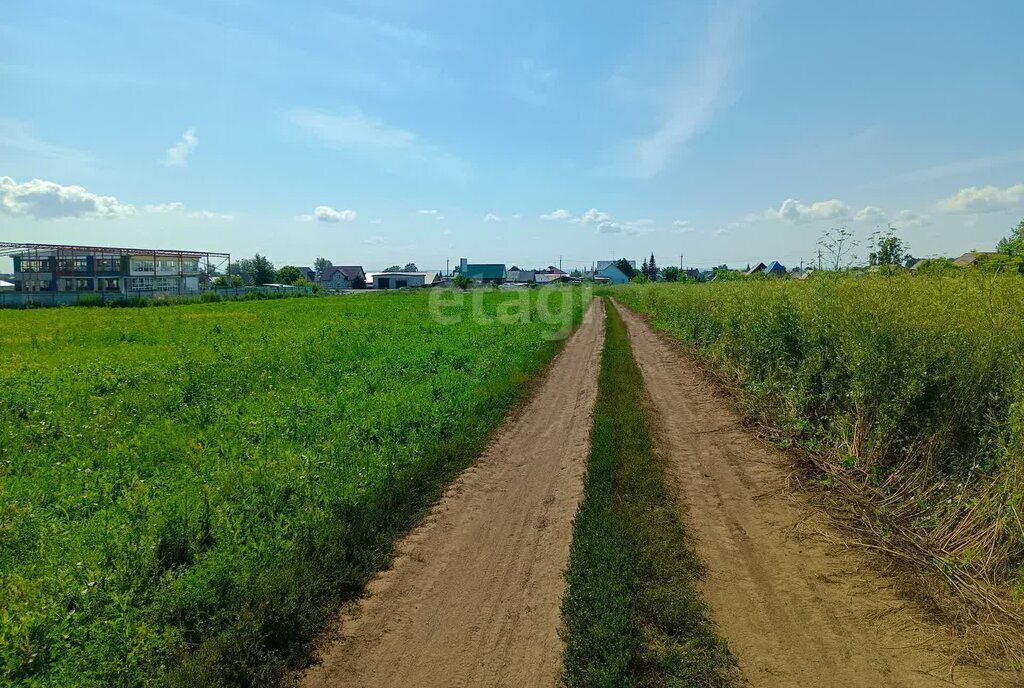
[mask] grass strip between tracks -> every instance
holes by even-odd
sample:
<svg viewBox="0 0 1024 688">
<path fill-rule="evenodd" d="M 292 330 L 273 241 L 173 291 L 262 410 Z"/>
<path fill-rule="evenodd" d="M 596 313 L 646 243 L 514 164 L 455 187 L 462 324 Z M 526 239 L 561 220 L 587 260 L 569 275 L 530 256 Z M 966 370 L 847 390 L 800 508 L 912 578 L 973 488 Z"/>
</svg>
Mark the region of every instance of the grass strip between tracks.
<svg viewBox="0 0 1024 688">
<path fill-rule="evenodd" d="M 598 686 L 731 686 L 735 675 L 735 662 L 724 641 L 718 637 L 696 586 L 704 570 L 680 516 L 676 500 L 666 484 L 664 464 L 655 451 L 651 420 L 652 408 L 644 388 L 641 373 L 633 357 L 625 324 L 606 300 L 607 324 L 584 497 L 575 519 L 567 591 L 562 607 L 565 644 L 563 683 L 571 688 Z"/>
</svg>

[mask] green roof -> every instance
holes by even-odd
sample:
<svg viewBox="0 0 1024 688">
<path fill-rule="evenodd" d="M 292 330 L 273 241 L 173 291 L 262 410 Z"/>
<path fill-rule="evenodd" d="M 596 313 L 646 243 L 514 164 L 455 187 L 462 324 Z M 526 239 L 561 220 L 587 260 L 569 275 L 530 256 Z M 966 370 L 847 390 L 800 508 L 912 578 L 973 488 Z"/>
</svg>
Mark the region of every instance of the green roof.
<svg viewBox="0 0 1024 688">
<path fill-rule="evenodd" d="M 464 276 L 473 279 L 507 279 L 506 269 L 504 264 L 468 264 L 465 271 L 461 273 Z"/>
</svg>

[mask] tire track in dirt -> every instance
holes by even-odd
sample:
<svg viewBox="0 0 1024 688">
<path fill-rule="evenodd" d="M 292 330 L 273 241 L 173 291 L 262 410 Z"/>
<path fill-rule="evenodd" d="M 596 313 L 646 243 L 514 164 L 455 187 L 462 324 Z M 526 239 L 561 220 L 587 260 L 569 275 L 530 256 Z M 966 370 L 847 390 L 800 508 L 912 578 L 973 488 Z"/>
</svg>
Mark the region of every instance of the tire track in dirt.
<svg viewBox="0 0 1024 688">
<path fill-rule="evenodd" d="M 595 300 L 580 327 L 554 361 L 524 410 L 509 420 L 476 464 L 461 475 L 420 527 L 402 542 L 392 568 L 372 580 L 365 598 L 342 613 L 339 636 L 321 651 L 321 662 L 296 680 L 308 688 L 335 686 L 357 687 L 556 686 L 561 672 L 563 646 L 558 634 L 571 538 L 571 526 L 582 491 L 604 332 L 604 311 Z"/>
<path fill-rule="evenodd" d="M 786 490 L 789 460 L 748 433 L 728 401 L 716 395 L 702 372 L 685 357 L 679 344 L 654 331 L 643 318 L 616 303 L 628 327 L 634 353 L 660 417 L 656 434 L 668 460 L 670 477 L 678 484 L 684 516 L 696 539 L 698 553 L 709 571 L 702 589 L 715 621 L 731 648 L 749 685 L 767 688 L 851 687 L 856 688 L 956 686 L 994 688 L 1022 685 L 1020 675 L 955 665 L 955 657 L 949 629 L 927 622 L 863 554 L 832 544 L 820 535 L 831 528 L 803 495 Z"/>
</svg>

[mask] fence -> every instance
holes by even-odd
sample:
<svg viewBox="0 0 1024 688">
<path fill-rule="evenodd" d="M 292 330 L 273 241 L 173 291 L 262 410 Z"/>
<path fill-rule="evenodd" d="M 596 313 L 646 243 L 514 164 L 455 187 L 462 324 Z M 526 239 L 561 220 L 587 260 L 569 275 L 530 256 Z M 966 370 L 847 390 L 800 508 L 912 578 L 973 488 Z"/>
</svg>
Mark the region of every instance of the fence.
<svg viewBox="0 0 1024 688">
<path fill-rule="evenodd" d="M 30 292 L 0 291 L 0 308 L 49 307 L 59 306 L 96 305 L 131 302 L 140 299 L 169 301 L 175 303 L 198 302 L 212 294 L 222 300 L 237 300 L 246 298 L 250 295 L 291 296 L 308 295 L 312 293 L 312 287 L 283 287 L 259 286 L 258 287 L 214 288 L 191 294 L 180 295 L 176 293 L 146 292 L 132 292 L 127 294 L 119 292 Z"/>
</svg>

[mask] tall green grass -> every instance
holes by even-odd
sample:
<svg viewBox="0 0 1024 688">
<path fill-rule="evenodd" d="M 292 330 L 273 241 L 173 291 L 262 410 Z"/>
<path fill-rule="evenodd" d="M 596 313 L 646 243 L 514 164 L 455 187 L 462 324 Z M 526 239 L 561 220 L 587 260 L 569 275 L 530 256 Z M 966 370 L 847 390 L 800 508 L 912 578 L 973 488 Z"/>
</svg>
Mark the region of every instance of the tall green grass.
<svg viewBox="0 0 1024 688">
<path fill-rule="evenodd" d="M 536 320 L 505 325 L 492 319 L 506 296 L 495 292 L 481 297 L 489 325 L 473 320 L 468 302 L 459 324 L 442 324 L 431 318 L 426 293 L 206 304 L 152 309 L 64 309 L 0 312 L 0 683 L 6 686 L 269 685 L 302 660 L 314 635 L 390 556 L 391 544 L 437 496 L 442 484 L 479 454 L 489 435 L 560 345 L 541 336 L 551 328 Z M 581 316 L 580 297 L 568 301 L 574 322 Z"/>
<path fill-rule="evenodd" d="M 641 313 L 710 362 L 737 386 L 746 411 L 777 431 L 789 442 L 807 448 L 836 468 L 836 477 L 853 476 L 892 504 L 901 520 L 877 525 L 878 535 L 884 538 L 892 524 L 929 546 L 938 566 L 998 583 L 1020 584 L 1024 570 L 1024 279 L 966 273 L 931 277 L 903 275 L 850 278 L 817 277 L 807 280 L 748 280 L 724 284 L 627 286 L 614 289 L 615 298 Z"/>
<path fill-rule="evenodd" d="M 583 500 L 575 518 L 566 596 L 563 603 L 565 649 L 563 682 L 573 688 L 643 686 L 714 687 L 731 685 L 734 662 L 724 642 L 716 635 L 696 586 L 703 571 L 691 540 L 679 518 L 678 505 L 665 487 L 663 464 L 655 453 L 647 414 L 651 412 L 639 368 L 633 358 L 625 324 L 607 301 L 607 326 Z"/>
</svg>

